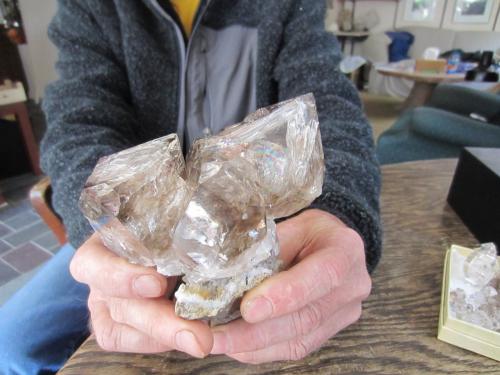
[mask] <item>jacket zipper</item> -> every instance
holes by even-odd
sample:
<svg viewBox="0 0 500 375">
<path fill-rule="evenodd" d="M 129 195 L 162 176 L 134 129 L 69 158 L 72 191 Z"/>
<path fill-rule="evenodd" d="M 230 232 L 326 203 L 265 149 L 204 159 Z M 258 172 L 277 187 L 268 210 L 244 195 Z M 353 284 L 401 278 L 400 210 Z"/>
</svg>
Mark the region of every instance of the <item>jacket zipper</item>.
<svg viewBox="0 0 500 375">
<path fill-rule="evenodd" d="M 176 34 L 177 43 L 180 59 L 179 90 L 179 112 L 177 124 L 177 133 L 181 147 L 183 147 L 184 141 L 186 106 L 186 84 L 187 64 L 189 57 L 192 41 L 200 23 L 202 18 L 206 11 L 211 1 L 212 0 L 208 0 L 201 11 L 189 38 L 187 47 L 185 47 L 184 37 L 180 28 L 170 15 L 159 5 L 157 0 L 150 0 L 153 6 L 165 19 L 173 24 Z"/>
</svg>

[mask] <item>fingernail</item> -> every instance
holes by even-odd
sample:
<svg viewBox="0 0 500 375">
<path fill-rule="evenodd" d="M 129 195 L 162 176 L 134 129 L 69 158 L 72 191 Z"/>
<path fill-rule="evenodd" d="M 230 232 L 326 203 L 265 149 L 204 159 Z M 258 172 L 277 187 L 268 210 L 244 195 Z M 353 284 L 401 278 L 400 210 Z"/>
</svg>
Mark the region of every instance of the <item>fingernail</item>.
<svg viewBox="0 0 500 375">
<path fill-rule="evenodd" d="M 192 332 L 185 330 L 176 333 L 175 338 L 176 344 L 178 349 L 191 355 L 202 359 L 205 355 L 201 349 L 199 344 Z"/>
<path fill-rule="evenodd" d="M 211 354 L 223 354 L 227 352 L 227 336 L 225 332 L 221 331 L 213 331 L 213 346 L 211 352 Z"/>
<path fill-rule="evenodd" d="M 158 297 L 161 292 L 161 286 L 159 281 L 156 277 L 149 275 L 143 275 L 136 278 L 133 283 L 134 290 L 142 297 Z"/>
<path fill-rule="evenodd" d="M 273 312 L 273 308 L 272 304 L 268 298 L 262 297 L 257 297 L 247 302 L 244 307 L 243 312 L 245 320 L 252 322 L 258 322 L 266 319 L 272 316 Z"/>
</svg>

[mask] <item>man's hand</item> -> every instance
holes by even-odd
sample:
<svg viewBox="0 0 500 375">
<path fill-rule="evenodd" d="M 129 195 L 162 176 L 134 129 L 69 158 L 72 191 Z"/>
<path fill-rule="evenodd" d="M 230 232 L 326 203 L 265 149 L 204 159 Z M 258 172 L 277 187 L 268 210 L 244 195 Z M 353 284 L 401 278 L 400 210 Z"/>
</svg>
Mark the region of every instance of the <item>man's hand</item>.
<svg viewBox="0 0 500 375">
<path fill-rule="evenodd" d="M 241 304 L 243 318 L 213 329 L 214 337 L 213 354 L 225 354 L 242 362 L 259 363 L 280 360 L 296 360 L 301 359 L 318 348 L 331 337 L 344 328 L 358 320 L 361 314 L 361 303 L 369 295 L 371 288 L 371 280 L 366 268 L 363 241 L 355 231 L 349 228 L 337 218 L 321 210 L 309 210 L 278 225 L 278 234 L 281 250 L 280 256 L 289 269 L 271 277 L 245 295 Z"/>
<path fill-rule="evenodd" d="M 347 227 L 337 218 L 325 212 L 317 210 L 309 210 L 277 225 L 281 251 L 280 257 L 289 269 L 272 277 L 245 295 L 241 305 L 243 318 L 213 329 L 213 336 L 207 325 L 199 321 L 188 321 L 174 315 L 174 303 L 163 296 L 171 294 L 175 285 L 175 279 L 168 280 L 153 269 L 130 264 L 107 249 L 96 233 L 78 249 L 69 267 L 75 279 L 90 286 L 90 294 L 88 302 L 92 324 L 98 343 L 103 349 L 113 351 L 145 353 L 161 352 L 176 349 L 198 357 L 206 356 L 209 352 L 226 354 L 240 361 L 255 363 L 302 358 L 320 346 L 339 331 L 357 320 L 361 312 L 361 301 L 369 295 L 371 283 L 365 264 L 363 242 L 357 233 Z"/>
<path fill-rule="evenodd" d="M 213 337 L 207 325 L 199 321 L 188 321 L 174 315 L 174 303 L 163 296 L 170 295 L 176 283 L 175 278 L 168 279 L 157 273 L 154 269 L 131 264 L 114 254 L 102 244 L 99 235 L 95 234 L 78 249 L 70 265 L 70 271 L 76 280 L 89 285 L 90 291 L 88 302 L 92 325 L 97 341 L 104 350 L 126 352 L 146 353 L 163 352 L 176 349 L 198 357 L 205 357 L 212 349 Z"/>
</svg>

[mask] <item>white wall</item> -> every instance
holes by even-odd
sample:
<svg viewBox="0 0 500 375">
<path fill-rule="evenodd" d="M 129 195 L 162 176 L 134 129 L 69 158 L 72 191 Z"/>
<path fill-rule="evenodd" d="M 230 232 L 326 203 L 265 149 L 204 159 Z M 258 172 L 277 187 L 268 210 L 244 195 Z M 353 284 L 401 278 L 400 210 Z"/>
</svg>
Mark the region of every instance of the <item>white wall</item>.
<svg viewBox="0 0 500 375">
<path fill-rule="evenodd" d="M 384 0 L 372 0 L 370 1 L 355 1 L 354 14 L 355 21 L 362 18 L 369 12 L 375 10 L 379 18 L 379 24 L 370 30 L 376 33 L 394 29 L 394 27 L 397 11 L 397 5 L 398 1 Z M 326 21 L 328 29 L 332 30 L 328 27 L 329 20 L 338 20 L 338 14 L 342 7 L 342 0 L 335 0 L 333 11 L 330 11 Z M 350 55 L 352 40 L 346 40 L 345 45 L 344 52 Z M 360 46 L 358 42 L 354 44 L 353 54 L 360 54 Z M 348 9 L 353 10 L 353 1 L 345 0 L 345 7 Z"/>
<path fill-rule="evenodd" d="M 19 5 L 24 24 L 24 29 L 26 34 L 27 44 L 18 46 L 29 87 L 29 97 L 37 101 L 43 96 L 44 90 L 46 85 L 57 78 L 54 66 L 57 56 L 57 50 L 48 39 L 47 32 L 48 25 L 55 13 L 57 7 L 56 0 L 19 0 Z"/>
<path fill-rule="evenodd" d="M 396 16 L 398 1 L 384 0 L 373 0 L 369 1 L 356 1 L 355 4 L 354 13 L 355 19 L 361 18 L 369 11 L 374 9 L 377 13 L 380 19 L 380 23 L 371 31 L 378 32 L 386 31 L 393 29 Z M 334 10 L 330 16 L 334 19 L 338 19 L 338 13 L 342 7 L 342 0 L 335 0 L 334 5 Z M 345 3 L 345 7 L 352 10 L 353 8 L 353 2 L 346 0 Z"/>
<path fill-rule="evenodd" d="M 381 32 L 393 29 L 396 15 L 397 7 L 397 1 L 388 1 L 374 0 L 372 1 L 357 1 L 355 8 L 355 18 L 361 17 L 369 11 L 375 9 L 377 13 L 380 18 L 380 23 L 374 28 L 370 31 L 377 32 Z"/>
</svg>

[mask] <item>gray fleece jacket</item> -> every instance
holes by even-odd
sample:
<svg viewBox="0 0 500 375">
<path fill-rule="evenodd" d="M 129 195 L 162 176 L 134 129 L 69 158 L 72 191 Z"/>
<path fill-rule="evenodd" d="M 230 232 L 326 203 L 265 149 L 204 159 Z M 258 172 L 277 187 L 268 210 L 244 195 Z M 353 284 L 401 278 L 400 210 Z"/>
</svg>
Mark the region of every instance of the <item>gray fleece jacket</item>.
<svg viewBox="0 0 500 375">
<path fill-rule="evenodd" d="M 364 238 L 369 270 L 373 270 L 380 257 L 381 239 L 379 204 L 380 176 L 373 145 L 371 129 L 363 114 L 356 90 L 338 68 L 341 55 L 336 38 L 324 30 L 325 1 L 319 0 L 211 0 L 202 2 L 191 37 L 187 40 L 179 24 L 176 14 L 167 0 L 59 0 L 59 9 L 49 28 L 49 36 L 59 50 L 57 68 L 60 78 L 47 88 L 44 104 L 48 128 L 41 145 L 42 167 L 52 181 L 54 207 L 63 219 L 72 245 L 78 247 L 93 231 L 78 208 L 79 195 L 87 178 L 100 157 L 176 131 L 184 141 L 185 147 L 202 134 L 216 133 L 226 126 L 239 121 L 252 110 L 313 91 L 317 104 L 327 172 L 322 196 L 312 205 L 335 214 Z"/>
</svg>

